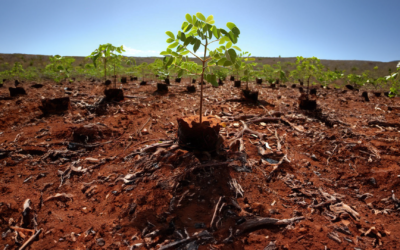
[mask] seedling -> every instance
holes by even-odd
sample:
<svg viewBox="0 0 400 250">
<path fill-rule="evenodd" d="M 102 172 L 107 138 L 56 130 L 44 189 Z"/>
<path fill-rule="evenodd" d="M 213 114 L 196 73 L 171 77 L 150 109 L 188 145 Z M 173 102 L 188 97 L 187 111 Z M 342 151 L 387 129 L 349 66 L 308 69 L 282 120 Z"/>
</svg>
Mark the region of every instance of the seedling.
<svg viewBox="0 0 400 250">
<path fill-rule="evenodd" d="M 142 82 L 146 81 L 145 80 L 146 71 L 147 71 L 149 67 L 148 63 L 144 62 L 138 66 L 138 68 L 141 72 L 142 78 Z"/>
<path fill-rule="evenodd" d="M 157 74 L 159 79 L 164 79 L 160 77 L 159 71 L 162 70 L 163 66 L 163 61 L 160 59 L 155 59 L 155 61 L 153 63 L 149 64 L 150 71 L 152 72 L 153 76 L 155 76 L 157 79 Z"/>
<path fill-rule="evenodd" d="M 122 44 L 120 47 L 116 47 L 109 43 L 108 43 L 106 44 L 99 45 L 99 47 L 90 54 L 87 58 L 91 58 L 95 67 L 97 67 L 97 61 L 100 57 L 101 58 L 103 59 L 104 67 L 104 79 L 106 82 L 107 72 L 107 61 L 111 59 L 111 58 L 115 58 L 119 56 L 117 55 L 120 54 L 125 51 Z M 114 83 L 114 87 L 116 88 L 116 80 Z"/>
<path fill-rule="evenodd" d="M 361 88 L 365 84 L 367 76 L 366 73 L 364 73 L 360 75 L 355 74 L 351 74 L 347 75 L 347 79 L 350 84 L 354 87 L 358 89 Z"/>
<path fill-rule="evenodd" d="M 322 71 L 322 70 L 318 72 L 317 77 L 316 77 L 321 84 L 322 86 L 327 87 L 329 83 L 330 83 L 341 78 L 343 74 L 340 72 L 328 70 L 326 71 Z"/>
<path fill-rule="evenodd" d="M 400 72 L 400 62 L 399 62 L 396 67 L 397 71 L 396 73 L 391 74 L 388 76 L 386 76 L 386 80 L 392 82 L 392 85 L 390 89 L 390 93 L 389 96 L 392 97 L 397 96 L 395 95 L 400 95 L 400 76 L 399 78 Z"/>
<path fill-rule="evenodd" d="M 223 81 L 225 80 L 228 75 L 228 71 L 229 73 L 228 69 L 224 68 L 220 68 L 215 72 L 218 77 L 218 79 L 219 79 Z"/>
<path fill-rule="evenodd" d="M 125 63 L 128 67 L 127 72 L 125 73 L 135 74 L 136 72 L 137 67 L 136 60 L 133 58 L 126 58 L 125 56 L 124 60 L 125 58 Z"/>
<path fill-rule="evenodd" d="M 299 72 L 299 76 L 303 78 L 303 79 L 307 79 L 307 100 L 309 97 L 309 90 L 311 76 L 315 78 L 318 74 L 319 70 L 320 61 L 317 57 L 305 58 L 298 56 L 297 59 L 296 63 L 297 67 L 297 71 Z"/>
<path fill-rule="evenodd" d="M 22 64 L 18 62 L 15 62 L 13 66 L 10 71 L 10 73 L 11 77 L 17 80 L 20 80 L 20 77 L 23 72 L 25 72 L 25 70 L 23 68 Z"/>
<path fill-rule="evenodd" d="M 377 90 L 383 87 L 382 85 L 386 82 L 386 81 L 385 77 L 373 77 L 369 70 L 365 72 L 366 76 L 366 84 L 368 84 L 374 87 L 375 90 Z M 375 66 L 374 69 L 374 71 L 376 71 L 378 70 L 378 66 Z"/>
<path fill-rule="evenodd" d="M 168 36 L 167 43 L 170 43 L 166 51 L 161 52 L 161 55 L 170 56 L 166 65 L 166 67 L 170 67 L 174 62 L 176 66 L 181 61 L 183 56 L 190 54 L 194 56 L 202 65 L 201 82 L 205 79 L 213 85 L 218 87 L 218 83 L 216 80 L 216 75 L 210 73 L 209 67 L 217 65 L 226 66 L 232 65 L 236 62 L 237 54 L 235 50 L 241 50 L 237 47 L 232 45 L 237 43 L 237 40 L 240 34 L 240 31 L 234 23 L 228 22 L 227 25 L 230 31 L 229 32 L 224 29 L 218 28 L 214 25 L 214 17 L 211 15 L 206 18 L 203 14 L 198 12 L 194 15 L 186 14 L 186 21 L 183 22 L 181 29 L 176 35 L 170 31 L 165 32 Z M 200 101 L 200 123 L 202 123 L 203 89 L 203 85 L 201 83 Z M 210 49 L 210 45 L 218 41 L 221 46 L 213 50 Z M 204 52 L 201 57 L 195 54 L 199 50 L 200 46 L 204 46 Z M 179 74 L 183 74 L 183 68 L 182 70 Z M 216 39 L 212 41 L 213 37 Z M 188 48 L 190 45 L 191 49 Z"/>
<path fill-rule="evenodd" d="M 113 70 L 114 74 L 113 73 L 114 83 L 115 88 L 116 86 L 117 78 L 117 74 L 122 66 L 121 64 L 122 64 L 123 57 L 124 56 L 115 54 L 110 57 L 109 63 L 111 63 L 111 69 Z"/>
<path fill-rule="evenodd" d="M 273 84 L 275 80 L 274 73 L 274 69 L 271 65 L 267 64 L 263 65 L 263 67 L 262 73 L 265 77 L 267 82 L 270 82 L 268 83 Z"/>
<path fill-rule="evenodd" d="M 190 77 L 190 85 L 192 82 L 192 78 L 194 78 L 198 76 L 201 76 L 202 71 L 202 66 L 192 61 L 191 61 L 186 57 L 181 60 L 177 59 L 174 63 L 175 68 L 179 69 L 178 73 L 178 77 L 182 77 L 182 76 L 186 71 L 186 75 Z M 168 63 L 168 59 L 166 56 L 164 59 L 164 64 Z"/>
<path fill-rule="evenodd" d="M 240 76 L 240 72 L 243 72 L 243 80 L 245 80 L 247 84 L 246 89 L 248 89 L 248 82 L 250 78 L 254 76 L 254 72 L 253 67 L 257 65 L 258 64 L 254 63 L 249 64 L 246 62 L 254 61 L 255 59 L 254 58 L 250 58 L 251 54 L 252 53 L 246 52 L 242 52 L 237 55 L 236 62 L 231 66 L 234 73 L 235 71 L 237 80 L 242 79 L 238 76 Z"/>
<path fill-rule="evenodd" d="M 51 63 L 46 66 L 45 70 L 54 74 L 56 74 L 54 78 L 54 80 L 58 83 L 65 79 L 69 80 L 72 68 L 72 64 L 75 60 L 74 58 L 70 57 L 63 57 L 59 55 L 55 55 L 55 56 L 49 58 L 49 59 Z"/>
<path fill-rule="evenodd" d="M 279 63 L 273 65 L 275 69 L 274 69 L 273 73 L 276 79 L 279 79 L 282 84 L 286 82 L 287 82 L 287 78 L 286 73 L 281 64 L 281 62 L 277 62 Z"/>
<path fill-rule="evenodd" d="M 233 66 L 236 72 L 237 72 L 237 76 L 239 79 L 239 72 L 243 71 L 243 75 L 242 79 L 247 82 L 246 83 L 246 90 L 250 89 L 249 88 L 249 84 L 248 86 L 250 79 L 255 76 L 255 72 L 253 67 L 254 67 L 258 64 L 256 63 L 246 63 L 252 61 L 256 60 L 254 58 L 250 58 L 251 54 L 252 53 L 247 52 L 243 52 L 238 55 L 238 57 L 234 65 Z"/>
</svg>

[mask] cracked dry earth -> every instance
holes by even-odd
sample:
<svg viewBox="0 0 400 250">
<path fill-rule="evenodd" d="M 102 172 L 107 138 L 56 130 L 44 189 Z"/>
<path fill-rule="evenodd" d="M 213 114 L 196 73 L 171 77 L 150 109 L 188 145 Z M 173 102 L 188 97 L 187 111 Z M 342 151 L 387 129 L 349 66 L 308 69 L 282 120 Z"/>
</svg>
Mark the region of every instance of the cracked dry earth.
<svg viewBox="0 0 400 250">
<path fill-rule="evenodd" d="M 241 102 L 240 90 L 228 81 L 217 89 L 206 84 L 203 112 L 207 115 L 217 115 L 223 123 L 220 134 L 224 141 L 213 153 L 190 151 L 179 147 L 176 139 L 178 118 L 199 113 L 199 91 L 193 94 L 186 93 L 186 79 L 180 84 L 174 83 L 164 95 L 156 93 L 155 82 L 143 87 L 136 81 L 122 85 L 126 97 L 123 101 L 107 103 L 100 108 L 95 105 L 104 91 L 99 83 L 85 82 L 63 86 L 47 83 L 40 89 L 30 88 L 31 83 L 22 83 L 28 95 L 9 99 L 7 88 L 0 88 L 0 248 L 6 249 L 279 249 L 399 249 L 400 181 L 400 118 L 399 99 L 370 96 L 370 101 L 366 103 L 359 92 L 330 89 L 317 89 L 319 110 L 314 112 L 299 111 L 297 101 L 300 95 L 298 88 L 268 88 L 264 85 L 250 84 L 260 91 L 258 104 Z M 43 116 L 39 108 L 40 98 L 70 97 L 71 109 L 63 114 Z"/>
</svg>

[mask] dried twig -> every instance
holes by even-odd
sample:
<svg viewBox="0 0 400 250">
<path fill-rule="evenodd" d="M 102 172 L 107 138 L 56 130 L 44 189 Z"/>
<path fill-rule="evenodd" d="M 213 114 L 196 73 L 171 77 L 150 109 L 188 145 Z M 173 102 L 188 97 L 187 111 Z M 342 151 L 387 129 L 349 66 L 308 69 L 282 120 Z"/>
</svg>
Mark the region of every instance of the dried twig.
<svg viewBox="0 0 400 250">
<path fill-rule="evenodd" d="M 26 248 L 38 237 L 42 230 L 43 229 L 38 229 L 40 230 L 37 230 L 35 234 L 34 234 L 23 244 L 19 250 L 22 250 Z"/>
<path fill-rule="evenodd" d="M 149 117 L 147 121 L 142 125 L 140 129 L 137 130 L 136 135 L 137 136 L 142 136 L 141 132 L 143 129 L 151 119 L 151 117 Z"/>
<path fill-rule="evenodd" d="M 210 228 L 213 229 L 214 222 L 216 218 L 219 206 L 223 197 L 221 196 L 218 201 L 215 207 L 213 216 L 210 224 Z"/>
<path fill-rule="evenodd" d="M 283 219 L 281 220 L 273 218 L 263 217 L 258 217 L 256 218 L 247 220 L 247 221 L 240 225 L 236 227 L 235 235 L 239 235 L 245 232 L 253 231 L 261 227 L 270 226 L 279 226 L 288 225 L 293 223 L 297 221 L 305 219 L 305 217 L 296 217 L 288 219 Z"/>
</svg>

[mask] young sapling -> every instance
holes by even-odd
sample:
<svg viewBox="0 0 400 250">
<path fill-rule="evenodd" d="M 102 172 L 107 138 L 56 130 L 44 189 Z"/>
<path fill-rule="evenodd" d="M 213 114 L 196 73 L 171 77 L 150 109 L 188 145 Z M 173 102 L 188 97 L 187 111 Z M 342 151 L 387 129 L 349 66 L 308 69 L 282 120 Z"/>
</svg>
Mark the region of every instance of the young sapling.
<svg viewBox="0 0 400 250">
<path fill-rule="evenodd" d="M 112 44 L 108 43 L 106 44 L 102 44 L 87 57 L 88 58 L 92 59 L 92 61 L 95 67 L 97 67 L 97 61 L 99 58 L 103 59 L 104 69 L 104 80 L 106 83 L 107 79 L 107 62 L 112 59 L 114 59 L 119 55 L 117 54 L 122 54 L 122 52 L 126 52 L 125 51 L 122 44 L 120 47 L 113 46 Z M 116 88 L 116 81 L 114 81 L 114 88 Z"/>
<path fill-rule="evenodd" d="M 200 84 L 205 80 L 218 87 L 217 76 L 211 73 L 210 68 L 217 65 L 224 66 L 231 66 L 236 62 L 237 54 L 235 50 L 240 50 L 239 48 L 232 45 L 237 43 L 240 31 L 234 23 L 228 22 L 227 25 L 229 31 L 221 28 L 217 28 L 214 24 L 214 17 L 211 15 L 206 18 L 201 12 L 194 15 L 186 14 L 186 21 L 183 22 L 181 29 L 176 35 L 170 31 L 165 32 L 168 36 L 167 43 L 171 44 L 160 54 L 169 57 L 165 67 L 169 67 L 173 64 L 178 65 L 184 56 L 190 54 L 196 58 L 201 64 L 202 68 L 200 75 Z M 207 123 L 214 132 L 211 134 L 203 134 L 209 133 L 206 127 L 203 127 L 203 84 L 201 84 L 200 93 L 199 118 L 199 131 L 195 131 L 190 129 L 186 130 L 187 127 L 181 126 L 178 119 L 178 125 L 180 126 L 179 135 L 180 144 L 188 144 L 192 147 L 206 150 L 215 149 L 218 138 L 219 130 L 219 123 L 213 124 L 211 128 L 212 118 L 207 118 Z M 196 54 L 202 45 L 204 51 L 201 56 Z M 211 50 L 212 44 L 218 42 L 220 46 Z M 208 142 L 204 140 L 208 136 Z"/>
</svg>

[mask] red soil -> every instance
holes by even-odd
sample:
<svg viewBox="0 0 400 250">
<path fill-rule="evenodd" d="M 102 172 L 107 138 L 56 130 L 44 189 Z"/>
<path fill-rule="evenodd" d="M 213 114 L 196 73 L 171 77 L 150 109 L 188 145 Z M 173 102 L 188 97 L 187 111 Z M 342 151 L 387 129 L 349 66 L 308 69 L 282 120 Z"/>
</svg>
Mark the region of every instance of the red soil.
<svg viewBox="0 0 400 250">
<path fill-rule="evenodd" d="M 124 101 L 111 103 L 96 112 L 90 107 L 103 95 L 103 88 L 98 84 L 87 82 L 69 84 L 73 94 L 65 94 L 64 86 L 48 83 L 41 89 L 30 88 L 30 84 L 22 83 L 28 96 L 0 100 L 0 230 L 2 234 L 0 245 L 17 250 L 32 234 L 14 228 L 21 227 L 24 200 L 32 201 L 27 229 L 43 229 L 37 239 L 30 245 L 30 249 L 127 249 L 131 245 L 143 243 L 137 249 L 157 249 L 187 236 L 207 230 L 214 239 L 202 241 L 198 249 L 264 249 L 271 241 L 280 249 L 400 249 L 399 205 L 395 199 L 400 196 L 400 142 L 400 111 L 389 111 L 387 106 L 400 106 L 399 98 L 376 97 L 370 94 L 370 102 L 362 102 L 361 93 L 348 91 L 319 89 L 317 102 L 322 111 L 316 114 L 298 110 L 297 100 L 300 95 L 297 89 L 287 88 L 269 89 L 253 84 L 260 92 L 261 105 L 224 101 L 241 96 L 241 91 L 230 82 L 219 88 L 205 87 L 204 112 L 218 116 L 227 126 L 219 132 L 224 138 L 224 145 L 218 153 L 191 152 L 176 147 L 177 118 L 198 114 L 199 104 L 199 92 L 192 94 L 186 92 L 187 80 L 169 87 L 169 94 L 157 95 L 155 83 L 143 86 L 137 81 L 122 85 L 125 97 Z M 264 156 L 260 155 L 260 138 L 250 133 L 243 134 L 244 152 L 239 152 L 229 149 L 230 141 L 244 126 L 232 118 L 252 114 L 259 116 L 274 115 L 274 110 L 291 123 L 283 121 L 248 124 L 250 129 L 266 135 L 261 141 L 265 151 Z M 305 217 L 289 226 L 261 226 L 236 235 L 244 218 L 248 221 L 257 216 L 283 219 Z M 51 98 L 70 96 L 72 108 L 65 114 L 43 116 L 39 108 L 42 98 Z M 357 213 L 355 217 L 346 212 L 335 214 L 333 205 L 340 201 L 315 206 L 326 201 L 321 192 L 335 196 Z M 221 207 L 215 222 L 211 225 L 216 205 L 221 198 Z M 0 90 L 0 96 L 8 97 L 8 84 Z M 243 195 L 232 187 L 236 181 L 241 187 Z M 166 146 L 145 149 L 145 145 L 163 145 L 164 140 Z M 276 164 L 285 154 L 287 158 L 274 170 Z M 389 124 L 368 125 L 377 120 Z M 348 233 L 338 230 L 338 227 L 348 227 Z M 233 237 L 226 241 L 230 233 L 233 229 Z M 21 232 L 16 239 L 15 229 Z M 332 239 L 337 236 L 341 243 Z"/>
</svg>

